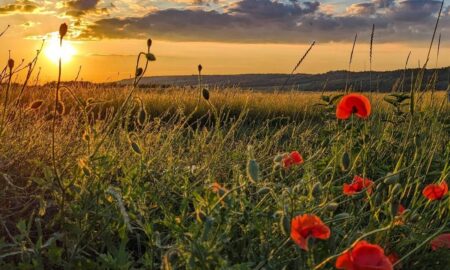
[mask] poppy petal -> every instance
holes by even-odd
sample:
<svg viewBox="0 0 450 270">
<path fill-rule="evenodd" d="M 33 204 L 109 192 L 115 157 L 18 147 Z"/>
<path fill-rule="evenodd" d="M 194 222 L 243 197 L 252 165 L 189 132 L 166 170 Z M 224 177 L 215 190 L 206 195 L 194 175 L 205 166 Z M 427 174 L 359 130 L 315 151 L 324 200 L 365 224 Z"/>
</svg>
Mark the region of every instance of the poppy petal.
<svg viewBox="0 0 450 270">
<path fill-rule="evenodd" d="M 348 108 L 345 104 L 341 103 L 337 105 L 336 116 L 338 119 L 345 120 L 351 117 L 352 112 L 351 108 Z"/>
<path fill-rule="evenodd" d="M 299 215 L 292 219 L 291 224 L 291 237 L 294 242 L 301 248 L 308 251 L 308 239 L 311 237 L 324 240 L 330 238 L 330 231 L 329 227 L 324 224 L 320 218 L 314 215 L 304 214 L 306 215 Z"/>
<path fill-rule="evenodd" d="M 422 192 L 424 196 L 430 200 L 440 200 L 445 194 L 445 189 L 442 188 L 441 185 L 434 184 L 430 184 L 424 188 L 423 192 Z"/>
<path fill-rule="evenodd" d="M 349 250 L 338 257 L 335 266 L 339 269 L 353 270 L 355 269 L 353 266 L 351 258 L 351 253 Z"/>
<path fill-rule="evenodd" d="M 433 239 L 430 243 L 432 248 L 432 250 L 436 250 L 440 248 L 443 248 L 450 249 L 450 233 L 445 233 L 447 234 L 442 234 Z"/>
<path fill-rule="evenodd" d="M 336 113 L 336 117 L 339 119 L 347 119 L 354 113 L 360 118 L 366 118 L 370 115 L 371 111 L 371 105 L 369 99 L 363 95 L 354 93 L 345 96 L 341 99 L 337 106 Z"/>
</svg>

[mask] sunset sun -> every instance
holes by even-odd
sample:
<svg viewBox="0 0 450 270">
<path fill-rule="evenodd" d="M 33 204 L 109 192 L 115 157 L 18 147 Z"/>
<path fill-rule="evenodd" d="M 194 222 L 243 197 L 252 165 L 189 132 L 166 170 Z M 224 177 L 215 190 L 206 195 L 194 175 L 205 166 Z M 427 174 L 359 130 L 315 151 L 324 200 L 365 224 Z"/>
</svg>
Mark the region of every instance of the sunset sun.
<svg viewBox="0 0 450 270">
<path fill-rule="evenodd" d="M 75 48 L 70 41 L 64 41 L 61 48 L 59 38 L 56 34 L 50 37 L 50 38 L 46 40 L 44 51 L 45 56 L 52 62 L 57 64 L 61 56 L 62 62 L 65 63 L 70 62 L 75 54 L 76 54 L 76 50 Z"/>
</svg>

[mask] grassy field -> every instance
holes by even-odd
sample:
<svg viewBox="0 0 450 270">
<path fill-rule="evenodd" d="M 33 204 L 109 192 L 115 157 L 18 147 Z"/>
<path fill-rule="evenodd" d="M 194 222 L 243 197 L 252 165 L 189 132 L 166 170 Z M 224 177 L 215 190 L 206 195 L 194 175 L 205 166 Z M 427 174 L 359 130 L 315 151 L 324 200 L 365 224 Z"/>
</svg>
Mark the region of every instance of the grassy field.
<svg viewBox="0 0 450 270">
<path fill-rule="evenodd" d="M 449 213 L 450 205 L 449 195 L 433 202 L 424 197 L 422 191 L 426 185 L 448 180 L 450 169 L 450 107 L 445 93 L 415 93 L 413 106 L 408 95 L 400 104 L 394 95 L 365 93 L 372 103 L 373 113 L 365 121 L 354 116 L 347 120 L 336 120 L 336 104 L 342 97 L 336 93 L 306 93 L 292 92 L 274 93 L 242 92 L 237 89 L 211 90 L 207 101 L 196 89 L 136 90 L 124 107 L 131 88 L 80 87 L 74 84 L 61 86 L 56 115 L 52 88 L 29 87 L 17 103 L 19 88 L 12 88 L 2 119 L 0 142 L 0 269 L 315 269 L 334 269 L 336 257 L 361 239 L 380 245 L 386 254 L 398 256 L 394 269 L 443 269 L 450 264 L 449 250 L 431 250 L 430 241 L 437 236 L 450 231 Z M 300 214 L 316 214 L 332 230 L 328 240 L 309 240 L 309 251 L 302 250 L 290 239 L 291 219 Z M 373 179 L 373 193 L 364 190 L 352 196 L 343 194 L 343 184 L 351 182 L 355 175 Z M 299 151 L 305 160 L 301 164 L 284 169 L 281 159 L 291 151 Z M 407 210 L 399 216 L 397 207 L 401 204 Z"/>
</svg>

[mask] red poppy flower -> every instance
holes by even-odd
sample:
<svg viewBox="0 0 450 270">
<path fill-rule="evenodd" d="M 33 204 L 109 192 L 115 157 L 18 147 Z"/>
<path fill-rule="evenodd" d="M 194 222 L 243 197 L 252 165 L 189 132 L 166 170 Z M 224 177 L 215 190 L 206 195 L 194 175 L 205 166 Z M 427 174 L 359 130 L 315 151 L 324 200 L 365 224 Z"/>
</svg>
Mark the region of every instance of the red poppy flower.
<svg viewBox="0 0 450 270">
<path fill-rule="evenodd" d="M 300 215 L 292 219 L 291 224 L 291 238 L 300 248 L 304 250 L 308 250 L 308 240 L 310 237 L 318 239 L 322 239 L 324 240 L 330 238 L 330 230 L 328 226 L 324 224 L 322 220 L 318 217 L 314 215 L 307 214 L 303 215 Z"/>
<path fill-rule="evenodd" d="M 397 209 L 397 215 L 394 219 L 394 224 L 397 225 L 403 225 L 405 223 L 404 218 L 403 216 L 402 216 L 406 209 L 405 208 L 403 205 L 399 204 L 398 208 Z"/>
<path fill-rule="evenodd" d="M 363 178 L 359 176 L 355 176 L 352 183 L 350 184 L 344 184 L 343 189 L 344 194 L 348 195 L 350 196 L 354 194 L 363 191 L 365 188 L 370 195 L 372 193 L 373 185 L 374 185 L 373 181 L 367 178 Z"/>
<path fill-rule="evenodd" d="M 397 253 L 393 252 L 395 253 L 392 253 L 387 256 L 389 260 L 392 264 L 395 264 L 400 259 Z"/>
<path fill-rule="evenodd" d="M 423 195 L 431 201 L 438 200 L 442 199 L 448 192 L 448 186 L 446 182 L 447 181 L 443 181 L 439 184 L 431 184 L 426 186 L 423 191 Z"/>
<path fill-rule="evenodd" d="M 436 250 L 440 248 L 443 248 L 450 249 L 450 233 L 445 233 L 447 234 L 442 234 L 438 236 L 431 241 L 431 244 L 432 250 Z"/>
<path fill-rule="evenodd" d="M 369 243 L 365 241 L 359 241 L 353 248 L 347 251 L 343 254 L 339 256 L 336 262 L 336 268 L 340 269 L 353 270 L 392 270 L 393 268 L 392 264 L 388 257 L 384 254 L 384 250 L 380 246 Z"/>
<path fill-rule="evenodd" d="M 215 193 L 219 194 L 221 196 L 228 191 L 228 190 L 221 185 L 217 182 L 214 182 L 211 186 L 212 191 Z"/>
<path fill-rule="evenodd" d="M 304 162 L 303 158 L 299 152 L 298 151 L 294 151 L 289 154 L 288 154 L 283 157 L 282 164 L 284 168 L 288 168 L 293 165 L 299 165 L 303 163 Z"/>
<path fill-rule="evenodd" d="M 341 99 L 337 106 L 336 115 L 338 119 L 347 119 L 354 113 L 360 118 L 366 119 L 371 113 L 371 105 L 369 99 L 363 95 L 354 93 L 345 96 Z"/>
</svg>

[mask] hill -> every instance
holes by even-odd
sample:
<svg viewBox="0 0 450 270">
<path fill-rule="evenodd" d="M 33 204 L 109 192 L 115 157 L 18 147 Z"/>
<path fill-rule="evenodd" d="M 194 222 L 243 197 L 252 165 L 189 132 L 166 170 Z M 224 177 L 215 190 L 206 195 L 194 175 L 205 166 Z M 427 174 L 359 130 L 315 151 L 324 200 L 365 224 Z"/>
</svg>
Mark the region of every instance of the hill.
<svg viewBox="0 0 450 270">
<path fill-rule="evenodd" d="M 356 90 L 388 92 L 394 89 L 408 91 L 420 69 L 408 69 L 404 70 L 366 72 L 331 71 L 321 74 L 294 74 L 289 80 L 283 90 L 292 89 L 306 91 L 315 91 L 323 89 L 331 91 L 344 89 L 346 84 Z M 288 74 L 239 74 L 235 75 L 202 75 L 202 84 L 209 87 L 217 87 L 222 88 L 233 87 L 237 87 L 245 89 L 266 90 L 280 90 L 288 77 Z M 181 76 L 160 76 L 144 77 L 141 81 L 141 86 L 160 86 L 164 87 L 179 86 L 191 86 L 193 87 L 198 85 L 198 75 L 183 75 Z M 426 83 L 435 83 L 435 89 L 440 90 L 447 90 L 449 83 L 450 66 L 443 68 L 426 70 L 424 78 Z M 129 79 L 117 82 L 120 84 L 129 84 L 133 81 Z M 435 80 L 433 74 L 438 74 Z"/>
</svg>

